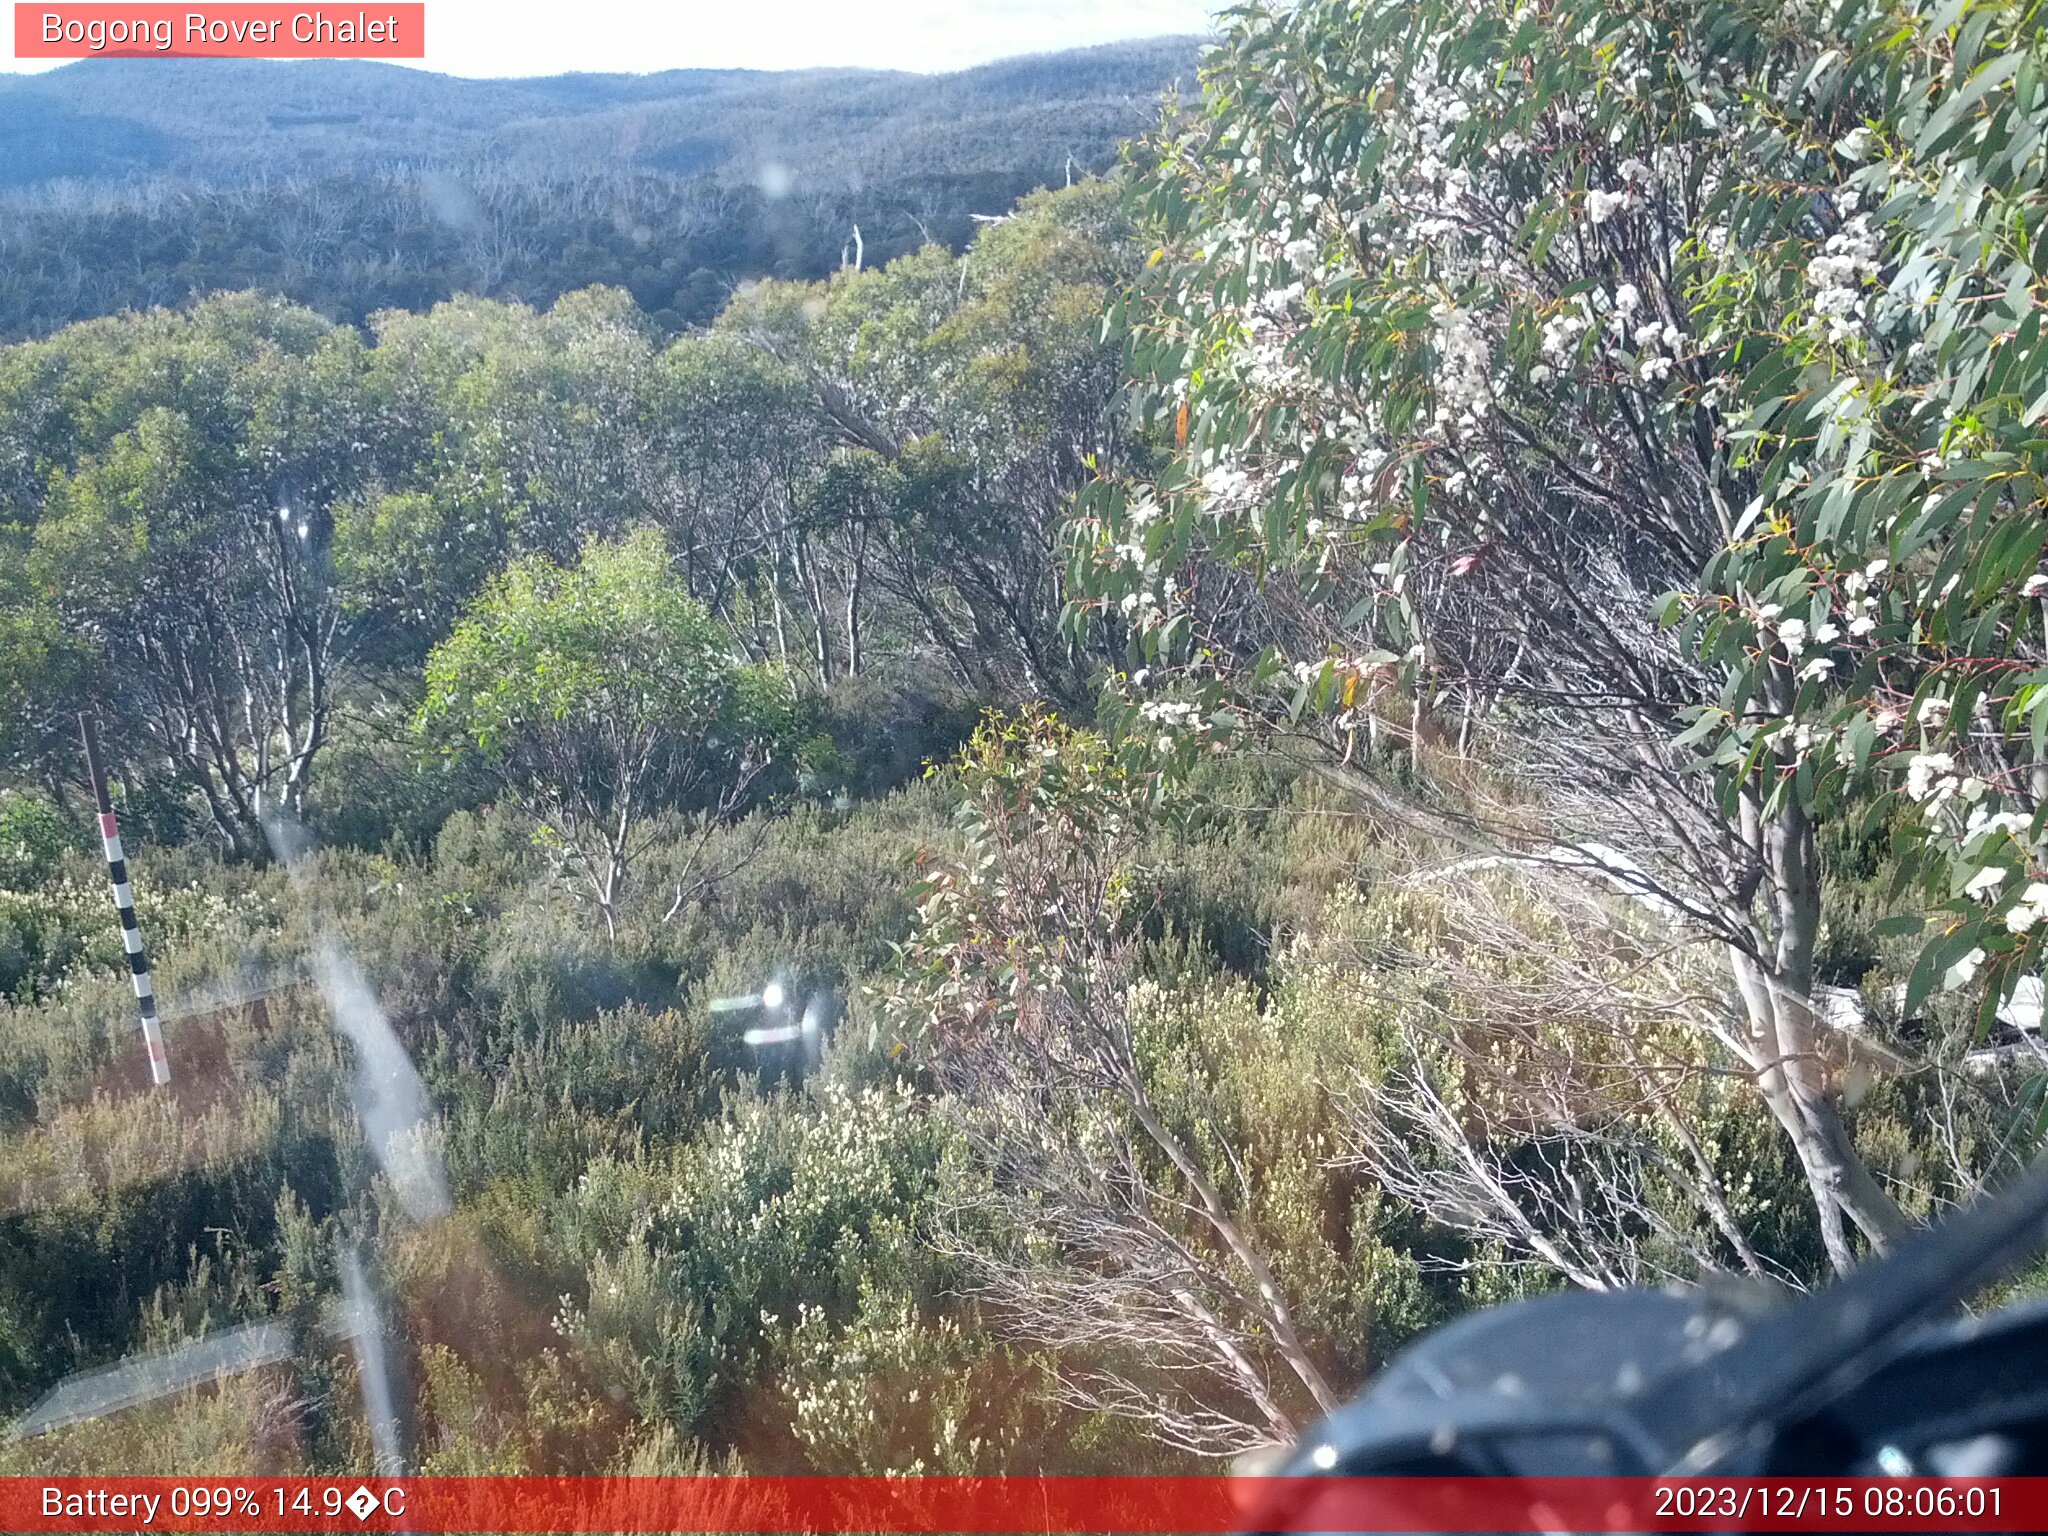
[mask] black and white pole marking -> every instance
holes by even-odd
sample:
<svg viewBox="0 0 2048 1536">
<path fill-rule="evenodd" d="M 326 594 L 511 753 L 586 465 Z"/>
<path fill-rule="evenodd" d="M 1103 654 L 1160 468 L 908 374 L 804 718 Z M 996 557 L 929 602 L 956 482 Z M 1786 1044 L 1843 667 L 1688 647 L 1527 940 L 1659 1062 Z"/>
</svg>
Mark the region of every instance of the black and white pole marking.
<svg viewBox="0 0 2048 1536">
<path fill-rule="evenodd" d="M 137 921 L 121 839 L 113 809 L 95 722 L 89 714 L 80 714 L 81 730 L 98 813 L 99 828 L 122 930 L 123 942 L 139 1009 L 141 1025 L 153 1082 L 160 1087 L 169 1083 L 170 1075 L 148 966 Z"/>
</svg>

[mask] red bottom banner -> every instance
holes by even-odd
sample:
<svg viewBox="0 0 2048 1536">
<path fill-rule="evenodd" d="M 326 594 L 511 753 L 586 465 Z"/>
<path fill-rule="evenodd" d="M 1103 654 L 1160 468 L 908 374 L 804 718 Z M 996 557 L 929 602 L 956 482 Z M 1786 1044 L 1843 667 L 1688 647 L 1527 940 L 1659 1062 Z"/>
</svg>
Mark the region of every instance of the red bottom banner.
<svg viewBox="0 0 2048 1536">
<path fill-rule="evenodd" d="M 1816 1531 L 1983 1532 L 2048 1531 L 2048 1479 L 1667 1479 L 935 1477 L 742 1477 L 655 1478 L 0 1478 L 0 1529 L 9 1532 L 528 1532 L 879 1533 L 894 1536 L 1043 1533 L 1047 1536 L 1218 1536 L 1239 1531 L 1359 1533 Z"/>
</svg>

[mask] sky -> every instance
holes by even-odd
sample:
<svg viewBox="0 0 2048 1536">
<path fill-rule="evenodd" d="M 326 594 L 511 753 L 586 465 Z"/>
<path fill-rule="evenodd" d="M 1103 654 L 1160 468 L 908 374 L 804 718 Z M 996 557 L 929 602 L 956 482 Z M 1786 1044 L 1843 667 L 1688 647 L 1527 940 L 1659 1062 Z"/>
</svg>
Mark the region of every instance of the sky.
<svg viewBox="0 0 2048 1536">
<path fill-rule="evenodd" d="M 1006 57 L 1142 37 L 1209 31 L 1209 16 L 1227 0 L 655 0 L 427 0 L 427 69 L 461 76 L 492 77 L 553 74 L 573 71 L 642 72 L 691 67 L 791 68 L 837 65 L 942 72 Z M 328 0 L 324 8 L 335 14 L 375 11 L 373 0 Z M 11 47 L 0 69 L 21 72 L 56 66 L 49 61 L 14 61 Z M 108 17 L 122 15 L 121 5 L 108 4 Z"/>
</svg>

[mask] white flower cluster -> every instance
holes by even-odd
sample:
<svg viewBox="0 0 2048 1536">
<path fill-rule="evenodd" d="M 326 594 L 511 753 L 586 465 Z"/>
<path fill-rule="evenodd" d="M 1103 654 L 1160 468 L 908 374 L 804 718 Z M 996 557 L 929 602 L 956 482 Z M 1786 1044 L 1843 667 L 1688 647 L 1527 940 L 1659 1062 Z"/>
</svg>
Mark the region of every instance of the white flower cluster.
<svg viewBox="0 0 2048 1536">
<path fill-rule="evenodd" d="M 1298 278 L 1260 289 L 1244 306 L 1233 360 L 1252 389 L 1269 394 L 1284 394 L 1301 389 L 1308 375 L 1289 355 L 1289 341 L 1298 331 L 1306 310 L 1307 296 L 1304 282 Z M 1283 254 L 1290 241 L 1262 239 L 1238 221 L 1224 229 L 1225 243 L 1242 252 L 1242 267 L 1247 279 L 1255 284 L 1270 278 L 1269 267 L 1287 265 Z"/>
<path fill-rule="evenodd" d="M 1354 436 L 1354 455 L 1340 482 L 1335 510 L 1339 518 L 1352 523 L 1366 522 L 1372 515 L 1377 483 L 1388 457 L 1385 450 L 1368 442 L 1362 430 Z"/>
<path fill-rule="evenodd" d="M 1952 991 L 1969 986 L 1988 957 L 1985 951 L 1981 948 L 1974 948 L 1960 959 L 1945 972 L 1942 981 L 1942 990 Z"/>
<path fill-rule="evenodd" d="M 1320 264 L 1320 243 L 1313 238 L 1302 236 L 1285 242 L 1281 249 L 1282 260 L 1292 269 L 1306 274 L 1318 272 Z"/>
<path fill-rule="evenodd" d="M 1289 355 L 1288 345 L 1290 333 L 1268 316 L 1254 313 L 1248 316 L 1244 325 L 1244 342 L 1239 350 L 1238 361 L 1248 384 L 1255 390 L 1270 395 L 1283 395 L 1300 389 L 1308 379 L 1306 373 Z"/>
<path fill-rule="evenodd" d="M 1493 407 L 1491 348 L 1470 312 L 1449 304 L 1439 304 L 1433 308 L 1435 350 L 1438 356 L 1436 425 L 1455 439 L 1476 431 Z"/>
<path fill-rule="evenodd" d="M 1208 468 L 1201 477 L 1202 488 L 1210 503 L 1212 513 L 1218 515 L 1241 510 L 1257 499 L 1258 487 L 1252 476 L 1239 465 L 1221 460 Z"/>
<path fill-rule="evenodd" d="M 1362 681 L 1369 681 L 1388 664 L 1383 660 L 1361 655 L 1353 657 L 1336 656 L 1317 661 L 1301 661 L 1293 664 L 1291 672 L 1297 683 L 1313 683 L 1327 667 L 1336 677 L 1354 677 Z"/>
<path fill-rule="evenodd" d="M 1684 333 L 1675 325 L 1651 320 L 1635 327 L 1632 339 L 1637 353 L 1636 368 L 1639 377 L 1647 382 L 1661 382 L 1668 379 L 1674 365 L 1683 355 Z"/>
<path fill-rule="evenodd" d="M 1603 225 L 1629 208 L 1629 194 L 1625 191 L 1612 191 L 1596 188 L 1587 193 L 1587 209 L 1590 220 L 1596 226 Z"/>
<path fill-rule="evenodd" d="M 2001 837 L 2022 844 L 2031 843 L 2032 818 L 2014 810 L 1992 811 L 1982 804 L 1973 804 L 1958 844 L 1961 854 L 1972 859 L 1983 857 Z M 2003 915 L 2007 928 L 2014 933 L 2028 933 L 2048 919 L 2048 883 L 2030 881 L 2022 890 L 2015 905 Z M 1965 895 L 1988 902 L 1996 899 L 2005 886 L 2008 870 L 2000 864 L 1988 864 L 1973 874 L 1963 887 Z M 1955 794 L 1967 800 L 1977 781 L 1964 779 L 1956 787 Z"/>
<path fill-rule="evenodd" d="M 1589 314 L 1552 316 L 1545 324 L 1541 344 L 1547 362 L 1531 372 L 1535 383 L 1547 382 L 1553 369 L 1565 369 L 1576 358 L 1581 339 L 1593 326 L 1592 313 L 1602 314 L 1605 332 L 1614 340 L 1606 355 L 1620 366 L 1631 369 L 1644 382 L 1661 382 L 1669 378 L 1673 365 L 1685 355 L 1686 334 L 1678 327 L 1644 312 L 1643 295 L 1633 282 L 1619 283 L 1611 299 L 1598 289 L 1580 301 L 1591 306 Z"/>
<path fill-rule="evenodd" d="M 1577 361 L 1582 339 L 1593 326 L 1592 317 L 1582 309 L 1578 312 L 1566 312 L 1551 316 L 1544 323 L 1541 340 L 1541 349 L 1546 362 L 1531 369 L 1532 380 L 1539 384 L 1548 382 L 1553 372 L 1569 372 Z"/>
<path fill-rule="evenodd" d="M 922 1132 L 915 1090 L 903 1083 L 854 1089 L 835 1081 L 824 1081 L 818 1115 L 805 1119 L 805 1134 L 793 1148 L 771 1154 L 769 1138 L 785 1136 L 787 1127 L 769 1101 L 749 1101 L 698 1153 L 659 1212 L 663 1223 L 685 1221 L 704 1243 L 778 1232 L 800 1232 L 833 1215 L 855 1192 L 888 1188 L 911 1141 Z M 786 1161 L 789 1172 L 786 1188 L 772 1173 Z"/>
<path fill-rule="evenodd" d="M 1159 732 L 1154 741 L 1155 749 L 1163 754 L 1172 754 L 1176 745 L 1175 732 L 1183 732 L 1199 725 L 1202 719 L 1201 707 L 1191 702 L 1176 700 L 1152 700 L 1142 704 L 1139 710 L 1140 718 Z"/>
<path fill-rule="evenodd" d="M 1145 546 L 1135 538 L 1114 546 L 1112 551 L 1118 562 L 1142 574 L 1149 574 L 1152 564 Z"/>
<path fill-rule="evenodd" d="M 1811 628 L 1803 618 L 1785 616 L 1781 604 L 1766 604 L 1757 609 L 1756 618 L 1760 628 L 1771 630 L 1788 660 L 1797 660 L 1810 645 L 1823 646 L 1832 644 L 1841 637 L 1839 627 L 1825 620 Z M 1832 670 L 1833 663 L 1823 657 L 1815 657 L 1801 670 L 1801 678 L 1825 675 Z"/>
<path fill-rule="evenodd" d="M 1970 898 L 1987 901 L 1994 900 L 2006 877 L 2006 871 L 1994 865 L 1979 870 L 1966 882 L 1963 893 Z"/>
<path fill-rule="evenodd" d="M 1409 155 L 1407 170 L 1412 182 L 1415 209 L 1421 214 L 1412 231 L 1415 238 L 1434 241 L 1459 228 L 1458 210 L 1473 188 L 1471 172 L 1444 159 L 1455 130 L 1471 116 L 1474 81 L 1469 73 L 1450 81 L 1438 77 L 1436 49 L 1433 45 L 1414 69 L 1407 84 L 1404 116 L 1401 129 Z"/>
<path fill-rule="evenodd" d="M 1148 588 L 1134 589 L 1123 594 L 1118 603 L 1119 610 L 1122 615 L 1142 628 L 1152 628 L 1164 620 L 1164 600 L 1173 597 L 1177 583 L 1170 577 L 1163 582 L 1164 596 Z"/>
<path fill-rule="evenodd" d="M 1847 621 L 1847 632 L 1853 638 L 1863 638 L 1876 630 L 1878 602 L 1873 589 L 1890 565 L 1886 559 L 1877 559 L 1860 571 L 1849 572 L 1842 580 L 1842 589 L 1846 602 L 1844 616 Z"/>
<path fill-rule="evenodd" d="M 2017 903 L 2005 915 L 2006 926 L 2012 933 L 2027 933 L 2048 919 L 2048 885 L 2037 881 L 2030 883 L 2024 888 Z"/>
<path fill-rule="evenodd" d="M 1632 158 L 1623 162 L 1620 168 L 1624 184 L 1618 189 L 1590 188 L 1586 200 L 1587 215 L 1594 226 L 1601 226 L 1618 217 L 1637 211 L 1646 206 L 1645 189 L 1654 183 L 1654 173 L 1646 163 Z"/>
<path fill-rule="evenodd" d="M 1140 705 L 1140 717 L 1153 725 L 1179 729 L 1185 729 L 1199 724 L 1202 718 L 1201 706 L 1191 702 L 1178 700 L 1152 700 Z"/>
<path fill-rule="evenodd" d="M 1797 721 L 1785 716 L 1765 725 L 1761 733 L 1772 741 L 1773 746 L 1782 753 L 1789 753 L 1794 760 L 1802 760 L 1813 754 L 1826 738 L 1827 733 L 1809 722 Z"/>
<path fill-rule="evenodd" d="M 1303 304 L 1305 297 L 1304 285 L 1298 281 L 1262 293 L 1247 306 L 1247 314 L 1253 320 L 1282 321 L 1292 318 Z"/>
<path fill-rule="evenodd" d="M 2017 838 L 2030 829 L 2030 819 L 2019 813 L 2010 811 L 1992 812 L 1980 805 L 1972 808 L 1965 828 L 1965 842 L 1968 846 L 1997 833 Z"/>
<path fill-rule="evenodd" d="M 1908 796 L 1916 802 L 1925 802 L 1936 797 L 1941 791 L 1941 786 L 1954 783 L 1955 759 L 1948 753 L 1922 753 L 1915 756 L 1909 763 L 1906 785 Z"/>
<path fill-rule="evenodd" d="M 1909 760 L 1905 787 L 1909 798 L 1934 810 L 1956 799 L 1972 805 L 1981 800 L 1988 787 L 1982 779 L 1961 774 L 1953 756 L 1945 752 L 1918 753 Z"/>
<path fill-rule="evenodd" d="M 1170 599 L 1177 583 L 1170 576 L 1161 581 L 1161 561 L 1145 544 L 1146 532 L 1164 516 L 1162 506 L 1148 494 L 1140 494 L 1125 511 L 1126 537 L 1120 542 L 1106 544 L 1106 561 L 1137 580 L 1119 599 L 1118 609 L 1126 618 L 1146 629 L 1163 620 L 1164 601 L 1160 590 Z"/>
<path fill-rule="evenodd" d="M 1871 227 L 1868 215 L 1857 214 L 1827 240 L 1823 252 L 1807 264 L 1807 279 L 1813 293 L 1813 307 L 1817 320 L 1825 322 L 1829 341 L 1841 341 L 1854 334 L 1869 313 L 1864 288 L 1878 277 L 1879 236 Z"/>
</svg>

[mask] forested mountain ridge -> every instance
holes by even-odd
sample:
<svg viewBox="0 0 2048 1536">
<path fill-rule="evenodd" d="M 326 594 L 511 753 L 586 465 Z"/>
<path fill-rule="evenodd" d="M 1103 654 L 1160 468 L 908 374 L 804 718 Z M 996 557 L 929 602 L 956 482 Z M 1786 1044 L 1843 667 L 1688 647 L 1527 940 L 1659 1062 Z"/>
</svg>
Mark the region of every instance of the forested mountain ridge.
<svg viewBox="0 0 2048 1536">
<path fill-rule="evenodd" d="M 0 237 L 0 336 L 40 335 L 71 321 L 257 286 L 358 325 L 380 308 L 423 308 L 462 292 L 543 304 L 593 282 L 625 286 L 658 324 L 673 331 L 710 321 L 739 283 L 758 277 L 816 278 L 855 258 L 871 266 L 931 241 L 962 247 L 977 215 L 1000 214 L 1026 192 L 1108 167 L 1121 141 L 1155 120 L 1161 93 L 1194 82 L 1196 40 L 1168 38 L 1010 60 L 944 76 L 849 70 L 774 72 L 695 70 L 523 80 L 466 80 L 367 62 L 191 60 L 172 73 L 151 61 L 99 60 L 0 84 L 0 193 L 10 213 Z"/>
<path fill-rule="evenodd" d="M 900 161 L 907 141 L 928 144 L 951 172 L 1004 168 L 1068 154 L 1097 165 L 1153 115 L 1161 92 L 1193 77 L 1195 39 L 1164 38 L 1008 60 L 944 75 L 837 69 L 786 71 L 681 69 L 643 75 L 576 74 L 526 79 L 466 79 L 365 61 L 188 60 L 169 72 L 154 60 L 87 60 L 54 72 L 0 82 L 0 187 L 21 188 L 55 180 L 166 176 L 212 183 L 407 168 L 506 164 L 553 173 L 594 168 L 705 171 L 751 183 L 770 161 L 787 168 L 796 185 L 843 180 L 885 159 Z M 1045 128 L 1056 112 L 1064 130 L 1019 132 Z"/>
</svg>

